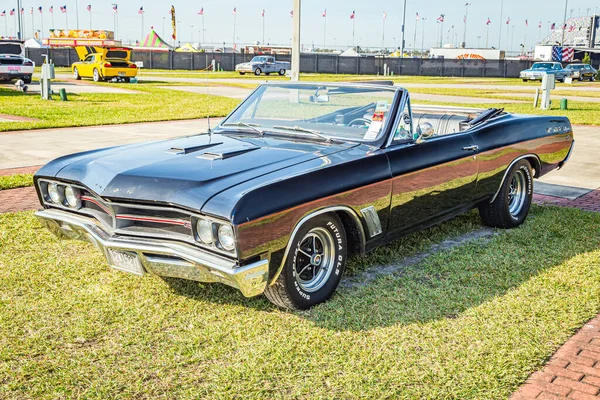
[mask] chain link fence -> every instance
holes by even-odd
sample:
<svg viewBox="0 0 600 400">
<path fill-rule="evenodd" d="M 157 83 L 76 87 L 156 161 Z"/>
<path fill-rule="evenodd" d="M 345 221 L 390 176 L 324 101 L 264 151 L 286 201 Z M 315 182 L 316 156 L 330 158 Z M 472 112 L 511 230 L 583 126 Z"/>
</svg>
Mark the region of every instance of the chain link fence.
<svg viewBox="0 0 600 400">
<path fill-rule="evenodd" d="M 303 53 L 301 57 L 300 70 L 305 73 L 384 75 L 384 67 L 389 69 L 390 74 L 397 75 L 474 77 L 486 77 L 509 78 L 519 77 L 519 72 L 532 66 L 532 61 L 522 60 L 457 60 L 445 59 L 395 58 L 374 56 L 358 57 L 342 57 L 338 55 L 311 53 Z M 209 67 L 214 59 L 219 70 L 228 71 L 234 71 L 235 65 L 244 62 L 250 61 L 254 55 L 237 53 L 197 53 L 166 51 L 147 51 L 133 50 L 132 55 L 132 62 L 143 62 L 143 68 L 149 69 L 184 70 L 201 70 Z M 43 62 L 46 53 L 57 67 L 70 67 L 73 62 L 80 61 L 75 49 L 38 49 L 28 48 L 25 55 L 39 65 Z M 276 56 L 279 61 L 291 61 L 291 56 L 287 55 Z"/>
</svg>

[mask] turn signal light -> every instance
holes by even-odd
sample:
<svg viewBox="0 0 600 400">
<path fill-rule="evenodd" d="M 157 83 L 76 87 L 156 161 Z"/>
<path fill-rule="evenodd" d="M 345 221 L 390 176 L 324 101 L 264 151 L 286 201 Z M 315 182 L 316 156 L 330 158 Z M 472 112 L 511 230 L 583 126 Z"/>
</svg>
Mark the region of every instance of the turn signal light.
<svg viewBox="0 0 600 400">
<path fill-rule="evenodd" d="M 112 64 L 110 63 L 106 63 L 105 62 L 104 67 L 112 67 Z"/>
</svg>

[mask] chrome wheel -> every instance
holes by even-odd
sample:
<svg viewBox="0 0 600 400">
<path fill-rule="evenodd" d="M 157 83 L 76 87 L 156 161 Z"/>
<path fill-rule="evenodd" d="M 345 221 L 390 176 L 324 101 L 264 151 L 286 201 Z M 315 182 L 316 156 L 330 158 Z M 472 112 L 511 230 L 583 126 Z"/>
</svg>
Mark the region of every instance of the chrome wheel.
<svg viewBox="0 0 600 400">
<path fill-rule="evenodd" d="M 527 186 L 527 180 L 525 174 L 522 170 L 517 170 L 514 175 L 511 181 L 508 193 L 508 203 L 509 213 L 514 217 L 518 216 L 522 210 L 525 203 L 526 198 Z"/>
<path fill-rule="evenodd" d="M 302 239 L 296 253 L 296 257 L 294 265 L 294 274 L 296 281 L 300 288 L 306 292 L 315 292 L 322 288 L 327 282 L 334 268 L 335 254 L 334 239 L 330 232 L 324 228 L 316 227 L 309 231 Z"/>
</svg>

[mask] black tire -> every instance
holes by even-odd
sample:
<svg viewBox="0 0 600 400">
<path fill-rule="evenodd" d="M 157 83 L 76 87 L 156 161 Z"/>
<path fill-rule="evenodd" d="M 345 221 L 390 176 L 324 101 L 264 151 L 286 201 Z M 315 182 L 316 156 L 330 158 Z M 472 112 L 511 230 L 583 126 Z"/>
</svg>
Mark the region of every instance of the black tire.
<svg viewBox="0 0 600 400">
<path fill-rule="evenodd" d="M 78 71 L 78 69 L 76 66 L 73 71 L 73 73 L 74 79 L 79 80 L 81 80 L 81 77 Z"/>
<path fill-rule="evenodd" d="M 523 82 L 528 82 L 528 79 L 523 79 Z"/>
<path fill-rule="evenodd" d="M 254 75 L 256 76 L 260 76 L 262 72 L 263 71 L 259 68 L 256 68 L 254 71 Z"/>
<path fill-rule="evenodd" d="M 132 78 L 126 77 L 124 79 L 125 84 L 126 83 L 130 83 L 131 79 Z"/>
<path fill-rule="evenodd" d="M 30 75 L 28 76 L 24 76 L 22 79 L 25 84 L 31 84 L 32 80 L 32 76 Z"/>
<path fill-rule="evenodd" d="M 278 73 L 280 76 L 284 76 L 286 72 L 286 70 L 284 69 L 280 69 L 278 72 Z"/>
<path fill-rule="evenodd" d="M 94 68 L 93 73 L 93 78 L 94 82 L 100 82 L 102 79 L 99 72 L 97 68 Z"/>
<path fill-rule="evenodd" d="M 283 270 L 275 282 L 266 288 L 265 295 L 271 302 L 280 307 L 292 310 L 305 310 L 328 300 L 334 293 L 344 273 L 347 256 L 347 243 L 346 234 L 342 222 L 336 214 L 329 213 L 317 216 L 301 226 L 292 240 L 292 245 L 285 261 Z M 326 264 L 328 268 L 323 268 Z"/>
<path fill-rule="evenodd" d="M 240 75 L 245 75 L 246 72 L 239 72 Z"/>
<path fill-rule="evenodd" d="M 265 75 L 268 76 L 271 74 L 267 72 L 266 71 Z"/>
<path fill-rule="evenodd" d="M 487 200 L 479 204 L 479 210 L 482 222 L 488 226 L 499 228 L 508 229 L 516 227 L 522 224 L 527 217 L 531 205 L 533 194 L 533 179 L 532 168 L 530 164 L 527 160 L 520 160 L 511 167 L 501 187 L 495 200 L 491 203 Z"/>
</svg>

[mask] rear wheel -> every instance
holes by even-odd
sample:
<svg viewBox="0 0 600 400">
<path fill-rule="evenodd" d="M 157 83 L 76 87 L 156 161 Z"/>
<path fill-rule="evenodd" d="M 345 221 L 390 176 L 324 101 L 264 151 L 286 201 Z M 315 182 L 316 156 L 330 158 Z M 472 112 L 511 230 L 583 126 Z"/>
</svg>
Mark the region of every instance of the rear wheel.
<svg viewBox="0 0 600 400">
<path fill-rule="evenodd" d="M 101 79 L 99 72 L 97 68 L 94 68 L 93 73 L 93 79 L 95 82 L 99 82 Z"/>
<path fill-rule="evenodd" d="M 528 215 L 532 200 L 533 194 L 533 178 L 531 164 L 525 160 L 520 160 L 511 167 L 494 201 L 491 203 L 487 200 L 479 205 L 479 210 L 481 218 L 484 224 L 492 227 L 503 228 L 513 228 L 522 224 Z"/>
<path fill-rule="evenodd" d="M 281 76 L 285 75 L 286 71 L 285 69 L 280 69 L 278 72 L 279 75 Z"/>
<path fill-rule="evenodd" d="M 78 71 L 78 69 L 76 66 L 73 71 L 73 75 L 74 79 L 79 80 L 81 80 L 81 77 Z"/>
<path fill-rule="evenodd" d="M 265 75 L 268 76 L 271 74 L 267 72 L 266 71 Z"/>
<path fill-rule="evenodd" d="M 326 301 L 334 294 L 344 272 L 347 254 L 347 241 L 345 231 L 342 223 L 335 213 L 320 215 L 302 225 L 292 240 L 291 248 L 284 263 L 284 268 L 274 284 L 266 287 L 265 295 L 271 302 L 280 307 L 295 310 L 304 310 Z"/>
<path fill-rule="evenodd" d="M 245 75 L 246 72 L 239 72 L 240 75 Z"/>
<path fill-rule="evenodd" d="M 32 75 L 27 75 L 29 76 L 24 76 L 22 79 L 25 84 L 31 84 L 32 80 Z"/>
<path fill-rule="evenodd" d="M 528 82 L 528 79 L 523 79 L 523 82 Z"/>
<path fill-rule="evenodd" d="M 260 76 L 262 72 L 260 68 L 256 68 L 254 71 L 254 75 L 259 76 Z"/>
</svg>

